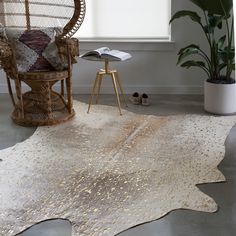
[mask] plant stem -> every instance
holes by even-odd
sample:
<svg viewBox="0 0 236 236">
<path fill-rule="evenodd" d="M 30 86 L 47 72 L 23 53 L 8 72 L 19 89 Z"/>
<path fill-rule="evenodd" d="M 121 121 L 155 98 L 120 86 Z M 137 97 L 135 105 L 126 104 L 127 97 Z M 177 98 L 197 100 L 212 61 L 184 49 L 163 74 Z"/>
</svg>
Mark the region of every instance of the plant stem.
<svg viewBox="0 0 236 236">
<path fill-rule="evenodd" d="M 209 71 L 206 69 L 202 67 L 199 68 L 201 68 L 206 72 L 209 78 L 211 78 L 210 75 Z"/>
<path fill-rule="evenodd" d="M 199 48 L 198 50 L 203 54 L 206 60 L 210 65 L 211 63 L 210 58 L 208 56 L 204 51 Z"/>
<path fill-rule="evenodd" d="M 214 57 L 212 47 L 213 41 L 212 43 L 212 38 L 210 32 L 210 26 L 208 18 L 205 11 L 203 9 L 203 13 L 205 18 L 206 25 L 208 26 L 208 33 L 206 33 L 204 28 L 202 25 L 203 31 L 205 34 L 210 47 L 211 60 L 209 61 L 213 61 Z M 213 74 L 214 68 L 213 66 L 215 63 L 212 65 L 212 63 L 210 63 L 209 72 L 210 70 L 210 76 L 211 78 L 215 76 Z"/>
<path fill-rule="evenodd" d="M 208 69 L 206 68 L 207 69 L 210 76 L 211 77 L 212 77 L 210 67 L 211 69 L 211 64 L 208 58 L 205 53 L 199 53 L 198 55 L 204 58 L 207 63 L 208 67 Z"/>
</svg>

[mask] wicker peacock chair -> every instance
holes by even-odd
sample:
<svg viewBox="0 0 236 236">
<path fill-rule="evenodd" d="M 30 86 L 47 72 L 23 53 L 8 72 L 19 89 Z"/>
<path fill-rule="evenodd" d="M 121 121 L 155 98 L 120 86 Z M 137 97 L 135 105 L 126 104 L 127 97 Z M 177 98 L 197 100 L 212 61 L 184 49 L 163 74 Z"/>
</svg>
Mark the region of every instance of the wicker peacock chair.
<svg viewBox="0 0 236 236">
<path fill-rule="evenodd" d="M 14 108 L 11 116 L 14 122 L 20 125 L 25 126 L 52 125 L 61 123 L 73 117 L 74 113 L 72 101 L 72 91 L 71 82 L 72 64 L 76 62 L 75 59 L 79 52 L 78 40 L 72 37 L 82 24 L 85 14 L 85 0 L 0 0 L 0 68 L 3 68 L 6 73 L 7 82 L 9 91 Z M 26 84 L 30 89 L 26 92 L 22 92 L 22 81 Z M 14 96 L 10 82 L 14 80 L 16 97 Z M 59 91 L 52 87 L 56 82 L 60 82 Z"/>
</svg>

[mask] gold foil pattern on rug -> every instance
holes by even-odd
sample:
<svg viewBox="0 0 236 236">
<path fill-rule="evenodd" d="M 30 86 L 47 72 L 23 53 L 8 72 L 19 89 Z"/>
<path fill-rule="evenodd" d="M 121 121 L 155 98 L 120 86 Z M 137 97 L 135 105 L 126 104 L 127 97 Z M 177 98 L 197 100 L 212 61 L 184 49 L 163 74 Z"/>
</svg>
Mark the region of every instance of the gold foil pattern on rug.
<svg viewBox="0 0 236 236">
<path fill-rule="evenodd" d="M 12 236 L 40 221 L 53 218 L 64 218 L 70 220 L 73 226 L 73 236 L 112 236 L 135 225 L 160 218 L 172 210 L 182 208 L 208 212 L 214 212 L 218 209 L 215 201 L 197 188 L 196 184 L 225 181 L 225 178 L 217 168 L 224 156 L 224 142 L 231 128 L 236 122 L 236 116 L 218 117 L 206 115 L 183 115 L 160 117 L 135 114 L 127 111 L 123 111 L 123 116 L 118 116 L 116 108 L 105 106 L 95 106 L 90 114 L 86 113 L 87 105 L 79 102 L 75 102 L 76 116 L 72 121 L 56 126 L 38 128 L 32 136 L 25 141 L 7 149 L 0 151 L 0 211 L 0 236 Z"/>
</svg>

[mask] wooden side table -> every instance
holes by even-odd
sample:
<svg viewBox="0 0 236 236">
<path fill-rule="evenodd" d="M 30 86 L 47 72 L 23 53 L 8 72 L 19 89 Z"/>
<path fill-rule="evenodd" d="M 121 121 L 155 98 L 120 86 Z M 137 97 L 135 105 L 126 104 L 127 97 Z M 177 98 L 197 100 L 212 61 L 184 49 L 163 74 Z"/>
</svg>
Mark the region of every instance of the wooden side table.
<svg viewBox="0 0 236 236">
<path fill-rule="evenodd" d="M 100 90 L 102 82 L 104 76 L 108 75 L 111 76 L 114 89 L 117 99 L 118 107 L 120 115 L 122 115 L 121 109 L 121 105 L 119 93 L 118 89 L 119 87 L 124 102 L 127 108 L 127 105 L 124 93 L 120 79 L 119 79 L 117 70 L 110 70 L 109 67 L 109 60 L 107 59 L 104 60 L 105 64 L 105 68 L 97 72 L 95 81 L 93 87 L 89 102 L 88 110 L 87 113 L 89 113 L 91 108 L 92 102 L 95 95 L 96 95 L 96 104 L 98 104 L 99 100 Z"/>
</svg>

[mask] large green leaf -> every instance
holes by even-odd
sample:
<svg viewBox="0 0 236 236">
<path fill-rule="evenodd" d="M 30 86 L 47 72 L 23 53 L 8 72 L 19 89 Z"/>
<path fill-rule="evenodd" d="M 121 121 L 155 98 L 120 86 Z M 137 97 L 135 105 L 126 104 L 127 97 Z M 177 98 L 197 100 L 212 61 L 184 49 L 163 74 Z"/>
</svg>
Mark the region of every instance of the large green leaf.
<svg viewBox="0 0 236 236">
<path fill-rule="evenodd" d="M 193 48 L 198 49 L 199 51 L 200 47 L 199 46 L 194 44 L 191 44 L 181 49 L 180 50 L 178 54 L 179 55 L 185 53 L 187 50 L 188 52 L 189 47 L 190 49 Z"/>
<path fill-rule="evenodd" d="M 218 54 L 221 60 L 226 63 L 230 63 L 228 62 L 233 60 L 235 56 L 235 52 L 233 48 L 232 48 L 229 52 L 227 48 L 223 49 L 219 49 L 218 51 Z"/>
<path fill-rule="evenodd" d="M 194 21 L 200 23 L 201 25 L 201 18 L 196 12 L 185 10 L 181 10 L 183 11 L 179 11 L 174 14 L 171 19 L 170 22 L 171 23 L 176 19 L 177 19 L 188 16 L 189 17 Z"/>
<path fill-rule="evenodd" d="M 232 11 L 233 4 L 233 0 L 190 0 L 192 3 L 199 7 L 203 10 L 208 12 L 210 14 L 214 14 L 224 16 L 229 16 L 231 9 Z"/>
<path fill-rule="evenodd" d="M 224 16 L 221 16 L 208 14 L 208 18 L 209 26 L 212 28 L 218 27 L 220 30 L 222 27 L 222 22 L 224 18 Z"/>
<path fill-rule="evenodd" d="M 191 67 L 198 67 L 207 69 L 204 62 L 200 61 L 188 61 L 184 62 L 182 65 L 181 63 L 181 67 L 186 67 L 187 69 Z"/>
<path fill-rule="evenodd" d="M 180 50 L 179 54 L 178 52 L 179 57 L 178 58 L 177 65 L 178 65 L 187 57 L 191 55 L 194 55 L 199 54 L 199 46 L 192 44 Z"/>
</svg>

